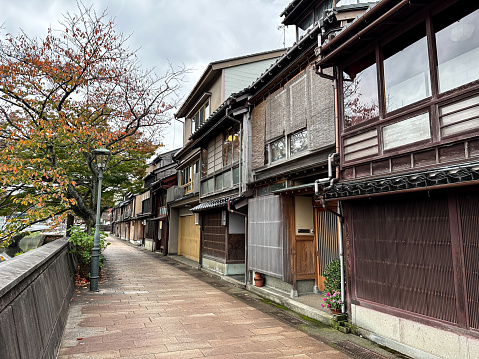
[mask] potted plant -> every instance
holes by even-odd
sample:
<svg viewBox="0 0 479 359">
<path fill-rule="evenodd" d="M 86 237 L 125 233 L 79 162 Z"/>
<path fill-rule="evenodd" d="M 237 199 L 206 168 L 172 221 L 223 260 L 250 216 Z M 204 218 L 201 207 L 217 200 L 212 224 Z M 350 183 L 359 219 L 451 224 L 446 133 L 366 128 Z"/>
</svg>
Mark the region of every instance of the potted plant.
<svg viewBox="0 0 479 359">
<path fill-rule="evenodd" d="M 341 308 L 343 303 L 341 301 L 341 272 L 340 261 L 341 260 L 337 259 L 332 261 L 327 265 L 323 274 L 325 280 L 324 284 L 325 288 L 326 296 L 323 303 L 321 305 L 328 308 L 335 314 L 341 313 Z"/>
<path fill-rule="evenodd" d="M 326 307 L 330 309 L 333 314 L 340 314 L 341 312 L 341 307 L 343 303 L 341 301 L 341 293 L 339 292 L 335 292 L 333 294 L 327 293 L 326 292 L 326 297 L 323 299 L 325 303 L 320 304 L 323 308 Z"/>
</svg>

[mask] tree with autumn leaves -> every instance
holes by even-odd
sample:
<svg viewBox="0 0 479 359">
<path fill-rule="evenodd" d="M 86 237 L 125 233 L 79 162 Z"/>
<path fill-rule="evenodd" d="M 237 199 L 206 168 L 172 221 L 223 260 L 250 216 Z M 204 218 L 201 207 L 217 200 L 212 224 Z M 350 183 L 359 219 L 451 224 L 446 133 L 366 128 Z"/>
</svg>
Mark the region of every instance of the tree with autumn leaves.
<svg viewBox="0 0 479 359">
<path fill-rule="evenodd" d="M 115 194 L 138 191 L 148 160 L 159 146 L 159 131 L 170 119 L 170 109 L 176 105 L 177 93 L 186 70 L 182 68 L 175 69 L 169 63 L 169 70 L 160 76 L 141 69 L 136 54 L 127 47 L 128 38 L 117 32 L 113 20 L 108 19 L 105 12 L 100 15 L 80 3 L 77 14 L 66 14 L 60 24 L 61 30 L 49 29 L 44 39 L 29 36 L 24 33 L 16 36 L 7 34 L 0 44 L 0 215 L 7 215 L 8 221 L 0 230 L 0 241 L 4 246 L 16 234 L 33 224 L 46 220 L 53 225 L 63 220 L 68 213 L 82 218 L 90 229 L 95 224 L 98 170 L 92 150 L 103 147 L 111 151 L 103 181 L 102 209 L 112 206 Z"/>
</svg>

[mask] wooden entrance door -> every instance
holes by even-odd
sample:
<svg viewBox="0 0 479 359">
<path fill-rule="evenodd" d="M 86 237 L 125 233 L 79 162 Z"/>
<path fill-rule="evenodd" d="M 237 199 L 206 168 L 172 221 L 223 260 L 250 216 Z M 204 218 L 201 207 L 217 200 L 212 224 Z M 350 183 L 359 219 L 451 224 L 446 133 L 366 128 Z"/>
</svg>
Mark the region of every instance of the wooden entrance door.
<svg viewBox="0 0 479 359">
<path fill-rule="evenodd" d="M 300 280 L 315 279 L 315 259 L 314 230 L 312 196 L 295 196 L 294 201 L 294 218 L 294 234 L 295 272 L 294 274 L 295 280 Z"/>
<path fill-rule="evenodd" d="M 200 226 L 195 225 L 195 218 L 193 214 L 188 216 L 181 216 L 179 219 L 179 225 L 178 248 L 178 254 L 186 257 L 195 261 L 199 262 L 200 235 Z"/>
</svg>

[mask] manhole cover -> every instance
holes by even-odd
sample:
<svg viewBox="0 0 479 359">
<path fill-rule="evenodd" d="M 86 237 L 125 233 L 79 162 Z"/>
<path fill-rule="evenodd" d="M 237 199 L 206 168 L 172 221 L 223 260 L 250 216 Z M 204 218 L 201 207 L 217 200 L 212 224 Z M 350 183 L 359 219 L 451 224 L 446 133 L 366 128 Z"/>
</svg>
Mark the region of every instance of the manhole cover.
<svg viewBox="0 0 479 359">
<path fill-rule="evenodd" d="M 358 359 L 387 359 L 387 357 L 381 355 L 366 348 L 360 346 L 352 342 L 348 341 L 336 342 L 334 345 L 346 353 Z"/>
</svg>

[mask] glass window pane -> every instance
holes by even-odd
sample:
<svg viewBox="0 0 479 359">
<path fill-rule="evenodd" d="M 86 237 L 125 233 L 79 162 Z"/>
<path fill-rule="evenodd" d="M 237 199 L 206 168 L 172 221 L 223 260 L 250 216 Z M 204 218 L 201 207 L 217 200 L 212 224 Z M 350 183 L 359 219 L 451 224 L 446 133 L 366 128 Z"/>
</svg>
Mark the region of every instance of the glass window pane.
<svg viewBox="0 0 479 359">
<path fill-rule="evenodd" d="M 223 173 L 223 188 L 228 188 L 232 187 L 232 171 L 228 170 L 228 171 Z"/>
<path fill-rule="evenodd" d="M 236 124 L 233 129 L 232 141 L 233 149 L 233 161 L 237 161 L 239 160 L 240 150 L 240 128 L 239 124 Z"/>
<path fill-rule="evenodd" d="M 257 196 L 264 196 L 269 194 L 269 187 L 267 186 L 259 188 L 257 190 Z"/>
<path fill-rule="evenodd" d="M 308 148 L 307 139 L 307 132 L 308 131 L 304 130 L 303 131 L 297 132 L 291 135 L 290 138 L 290 154 L 293 155 L 304 150 Z"/>
<path fill-rule="evenodd" d="M 425 24 L 423 23 L 406 32 L 383 47 L 385 59 L 384 64 L 385 90 L 386 112 L 390 112 L 425 98 L 431 96 L 429 67 Z"/>
<path fill-rule="evenodd" d="M 231 129 L 227 131 L 225 141 L 224 139 L 223 148 L 223 166 L 225 166 L 232 163 L 232 139 L 233 137 Z"/>
<path fill-rule="evenodd" d="M 221 174 L 217 176 L 216 177 L 216 190 L 222 190 L 223 188 L 223 175 Z"/>
<path fill-rule="evenodd" d="M 459 4 L 448 9 L 434 18 L 434 26 L 436 30 L 436 40 L 438 63 L 439 91 L 444 92 L 479 79 L 479 68 L 478 64 L 479 54 L 479 10 L 474 11 L 468 15 L 464 16 L 465 7 L 473 6 L 477 8 L 477 4 Z"/>
<path fill-rule="evenodd" d="M 198 112 L 195 116 L 195 130 L 199 128 L 199 114 Z"/>
<path fill-rule="evenodd" d="M 203 149 L 201 153 L 201 176 L 203 177 L 207 175 L 208 159 L 208 153 L 207 149 Z"/>
<path fill-rule="evenodd" d="M 235 185 L 239 183 L 239 179 L 240 175 L 239 167 L 237 167 L 233 169 L 233 185 Z"/>
<path fill-rule="evenodd" d="M 208 193 L 208 189 L 207 185 L 208 185 L 207 181 L 203 181 L 205 182 L 201 182 L 201 194 L 203 195 Z"/>
<path fill-rule="evenodd" d="M 214 190 L 214 178 L 212 178 L 207 181 L 208 183 L 207 188 L 208 186 L 208 193 L 212 193 Z"/>
<path fill-rule="evenodd" d="M 204 111 L 205 121 L 207 120 L 210 114 L 209 111 L 209 100 L 208 100 L 205 105 L 204 108 L 205 108 Z"/>
<path fill-rule="evenodd" d="M 269 145 L 266 145 L 264 151 L 264 164 L 267 164 L 269 161 Z"/>
<path fill-rule="evenodd" d="M 355 125 L 378 116 L 379 115 L 377 77 L 375 58 L 375 53 L 370 54 L 349 66 L 343 70 L 343 83 L 344 105 L 344 121 L 345 127 Z"/>
<path fill-rule="evenodd" d="M 284 137 L 272 143 L 271 144 L 271 151 L 272 161 L 276 161 L 278 160 L 286 157 L 286 150 L 285 139 Z"/>
<path fill-rule="evenodd" d="M 431 138 L 431 135 L 429 119 L 429 114 L 426 113 L 383 127 L 383 136 L 384 150 L 387 150 Z"/>
<path fill-rule="evenodd" d="M 271 193 L 273 191 L 275 191 L 280 189 L 284 189 L 286 186 L 286 182 L 279 182 L 281 183 L 276 183 L 271 185 L 270 188 Z"/>
<path fill-rule="evenodd" d="M 202 107 L 199 112 L 199 124 L 202 125 L 204 123 L 205 119 L 204 107 Z"/>
</svg>

